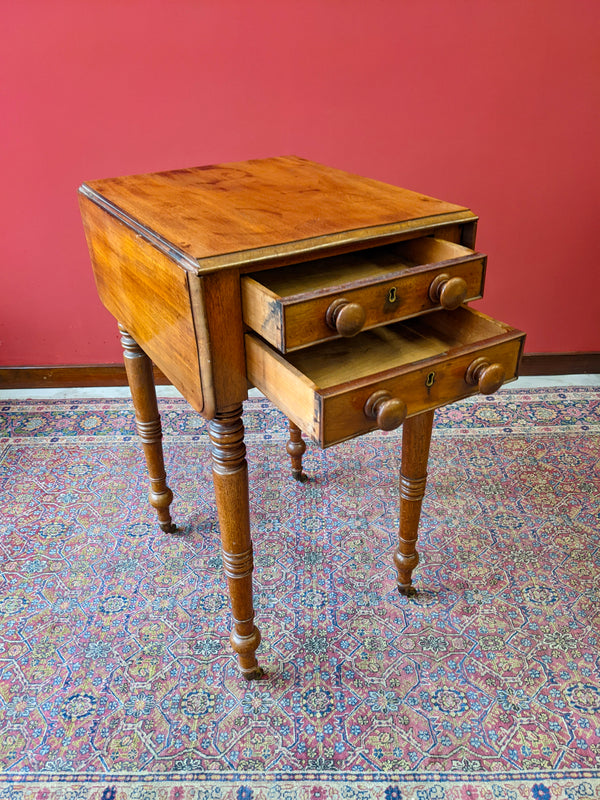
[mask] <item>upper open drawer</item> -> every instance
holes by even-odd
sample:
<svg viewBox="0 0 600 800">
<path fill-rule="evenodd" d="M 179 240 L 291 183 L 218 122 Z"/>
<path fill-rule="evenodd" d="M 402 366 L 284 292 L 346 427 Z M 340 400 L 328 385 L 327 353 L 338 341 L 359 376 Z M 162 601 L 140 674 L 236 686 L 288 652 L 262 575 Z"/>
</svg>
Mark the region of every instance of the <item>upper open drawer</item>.
<svg viewBox="0 0 600 800">
<path fill-rule="evenodd" d="M 483 291 L 486 257 L 456 243 L 430 237 L 425 237 L 384 246 L 250 274 L 241 278 L 244 322 L 283 353 L 293 351 L 327 339 L 355 336 L 358 332 L 442 308 L 453 310 L 466 301 L 481 298 Z"/>
</svg>

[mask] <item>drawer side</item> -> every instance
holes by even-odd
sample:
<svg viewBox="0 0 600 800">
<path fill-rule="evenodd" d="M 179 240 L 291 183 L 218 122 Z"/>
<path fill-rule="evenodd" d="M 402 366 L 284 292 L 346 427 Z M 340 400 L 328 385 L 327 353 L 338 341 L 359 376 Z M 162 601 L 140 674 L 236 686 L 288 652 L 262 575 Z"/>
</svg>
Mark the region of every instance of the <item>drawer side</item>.
<svg viewBox="0 0 600 800">
<path fill-rule="evenodd" d="M 241 289 L 243 320 L 246 325 L 259 333 L 281 351 L 285 353 L 285 345 L 283 337 L 283 309 L 278 296 L 272 291 L 250 276 L 244 276 L 241 280 Z"/>
<path fill-rule="evenodd" d="M 245 335 L 246 354 L 246 367 L 248 380 L 268 398 L 315 442 L 319 441 L 319 423 L 316 385 L 271 348 L 251 333 Z"/>
</svg>

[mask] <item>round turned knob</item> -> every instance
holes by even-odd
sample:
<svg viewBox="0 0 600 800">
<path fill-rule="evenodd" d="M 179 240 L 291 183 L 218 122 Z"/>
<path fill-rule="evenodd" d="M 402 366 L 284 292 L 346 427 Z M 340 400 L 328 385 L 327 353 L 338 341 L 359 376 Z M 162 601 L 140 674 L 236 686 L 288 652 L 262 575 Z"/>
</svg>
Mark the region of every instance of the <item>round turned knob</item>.
<svg viewBox="0 0 600 800">
<path fill-rule="evenodd" d="M 457 308 L 464 302 L 467 295 L 467 285 L 465 280 L 461 277 L 451 277 L 444 273 L 435 277 L 430 286 L 429 293 L 430 298 L 433 303 L 438 303 L 444 308 L 448 310 L 453 310 Z"/>
<path fill-rule="evenodd" d="M 336 331 L 340 336 L 347 337 L 351 337 L 357 334 L 362 328 L 365 322 L 366 314 L 364 307 L 359 304 L 350 302 L 343 298 L 338 298 L 331 303 L 326 313 L 326 321 L 329 327 Z"/>
<path fill-rule="evenodd" d="M 405 419 L 407 411 L 405 402 L 398 398 L 393 398 L 388 390 L 380 390 L 373 393 L 366 402 L 364 408 L 364 412 L 367 417 L 376 420 L 377 426 L 380 430 L 390 431 L 399 427 Z"/>
<path fill-rule="evenodd" d="M 485 395 L 493 394 L 501 387 L 505 379 L 505 370 L 503 366 L 497 362 L 491 363 L 485 358 L 481 357 L 474 360 L 468 367 L 465 377 L 466 382 L 471 385 L 477 385 L 479 392 Z"/>
</svg>

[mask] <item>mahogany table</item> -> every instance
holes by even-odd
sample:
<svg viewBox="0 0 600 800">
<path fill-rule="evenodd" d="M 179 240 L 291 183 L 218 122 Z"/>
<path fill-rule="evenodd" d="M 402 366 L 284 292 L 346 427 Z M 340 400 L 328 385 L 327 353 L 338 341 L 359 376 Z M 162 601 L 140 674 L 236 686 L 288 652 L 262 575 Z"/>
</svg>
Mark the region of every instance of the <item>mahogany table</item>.
<svg viewBox="0 0 600 800">
<path fill-rule="evenodd" d="M 152 374 L 153 361 L 209 424 L 214 485 L 233 620 L 230 641 L 246 679 L 261 677 L 255 653 L 261 636 L 254 622 L 252 591 L 253 563 L 242 408 L 250 384 L 261 390 L 290 420 L 289 452 L 294 476 L 302 479 L 303 433 L 323 448 L 376 429 L 393 430 L 403 423 L 399 539 L 394 555 L 399 591 L 411 591 L 421 504 L 423 498 L 434 409 L 476 392 L 491 393 L 517 376 L 524 334 L 463 305 L 482 296 L 487 258 L 474 250 L 477 217 L 462 207 L 292 156 L 92 181 L 80 186 L 80 205 L 99 295 L 120 326 L 127 373 L 150 478 L 149 498 L 164 532 L 174 531 L 163 460 L 161 427 Z"/>
</svg>

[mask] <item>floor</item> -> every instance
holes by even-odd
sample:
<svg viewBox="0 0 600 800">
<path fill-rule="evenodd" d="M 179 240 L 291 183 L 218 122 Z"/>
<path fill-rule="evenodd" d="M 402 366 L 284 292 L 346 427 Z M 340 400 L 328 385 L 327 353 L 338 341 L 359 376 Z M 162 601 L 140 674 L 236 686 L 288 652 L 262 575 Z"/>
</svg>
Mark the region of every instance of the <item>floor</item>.
<svg viewBox="0 0 600 800">
<path fill-rule="evenodd" d="M 24 429 L 35 445 L 16 443 L 2 466 L 11 472 L 3 521 L 4 576 L 12 594 L 0 597 L 4 625 L 17 645 L 4 652 L 4 715 L 17 731 L 12 742 L 0 744 L 0 755 L 13 759 L 3 771 L 29 778 L 67 768 L 78 774 L 51 789 L 49 798 L 91 798 L 81 776 L 95 771 L 96 797 L 117 794 L 133 798 L 166 796 L 308 797 L 303 776 L 327 775 L 311 796 L 364 797 L 551 797 L 600 797 L 596 775 L 600 740 L 600 694 L 593 676 L 597 656 L 598 498 L 596 492 L 598 387 L 569 390 L 583 379 L 549 378 L 553 388 L 528 389 L 546 382 L 528 379 L 522 392 L 505 392 L 516 402 L 479 398 L 440 411 L 419 572 L 421 594 L 412 600 L 395 592 L 390 552 L 397 539 L 397 436 L 347 441 L 334 450 L 310 449 L 310 472 L 318 478 L 302 486 L 289 479 L 285 465 L 286 422 L 265 403 L 247 404 L 248 430 L 268 430 L 270 438 L 254 435 L 250 460 L 259 611 L 265 639 L 260 658 L 274 679 L 250 687 L 239 680 L 225 643 L 230 611 L 223 593 L 220 545 L 209 466 L 199 455 L 198 421 L 177 401 L 186 439 L 170 450 L 169 474 L 177 493 L 177 514 L 193 537 L 158 537 L 147 502 L 145 469 L 134 443 L 117 434 L 123 424 L 123 402 L 91 416 L 79 399 L 0 401 L 14 417 L 24 408 L 42 407 L 49 424 Z M 243 769 L 272 778 L 272 783 L 232 790 L 234 771 L 245 758 Z M 113 776 L 133 771 L 149 778 L 145 786 L 115 782 Z M 189 782 L 193 770 L 220 781 L 202 786 Z M 373 770 L 374 782 L 366 785 L 359 770 Z M 65 406 L 73 424 L 62 437 Z M 108 404 L 91 389 L 95 409 Z M 437 785 L 424 784 L 434 771 Z M 480 788 L 461 785 L 476 778 Z"/>
<path fill-rule="evenodd" d="M 129 387 L 87 387 L 85 388 L 46 389 L 0 390 L 0 399 L 50 399 L 98 397 L 130 397 Z M 579 374 L 577 375 L 562 375 L 522 377 L 511 384 L 511 388 L 519 388 L 526 389 L 542 387 L 569 386 L 600 386 L 600 374 Z M 157 386 L 157 397 L 181 397 L 180 393 L 172 386 Z M 262 396 L 258 390 L 254 389 L 249 391 L 249 396 Z"/>
</svg>

